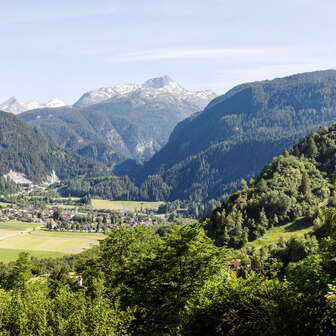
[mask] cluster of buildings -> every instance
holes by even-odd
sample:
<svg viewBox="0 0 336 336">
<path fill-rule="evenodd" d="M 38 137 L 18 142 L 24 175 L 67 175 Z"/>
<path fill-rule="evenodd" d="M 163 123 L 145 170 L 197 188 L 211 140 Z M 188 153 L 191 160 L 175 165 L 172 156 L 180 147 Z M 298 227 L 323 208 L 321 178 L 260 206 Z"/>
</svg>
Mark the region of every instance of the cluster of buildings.
<svg viewBox="0 0 336 336">
<path fill-rule="evenodd" d="M 42 209 L 36 208 L 31 206 L 23 207 L 16 205 L 9 205 L 3 208 L 0 208 L 0 222 L 16 221 L 34 223 L 40 223 L 42 227 L 52 230 L 58 231 L 79 232 L 94 232 L 107 233 L 111 227 L 134 227 L 138 225 L 147 226 L 151 226 L 157 223 L 158 221 L 157 217 L 147 214 L 140 214 L 132 211 L 130 212 L 115 212 L 110 210 L 90 211 L 81 212 L 76 209 L 62 209 L 57 207 Z"/>
<path fill-rule="evenodd" d="M 0 209 L 0 222 L 5 222 L 13 220 L 24 222 L 37 223 L 45 224 L 47 220 L 54 214 L 52 209 L 43 210 L 37 209 L 33 207 L 20 207 L 15 205 L 11 205 Z"/>
</svg>

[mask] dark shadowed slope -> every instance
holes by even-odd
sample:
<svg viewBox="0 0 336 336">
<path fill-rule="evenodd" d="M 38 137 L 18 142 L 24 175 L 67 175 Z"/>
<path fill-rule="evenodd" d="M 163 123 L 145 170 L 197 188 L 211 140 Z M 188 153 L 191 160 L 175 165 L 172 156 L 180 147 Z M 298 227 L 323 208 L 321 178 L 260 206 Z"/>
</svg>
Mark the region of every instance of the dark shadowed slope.
<svg viewBox="0 0 336 336">
<path fill-rule="evenodd" d="M 317 72 L 301 74 L 279 79 L 245 84 L 235 87 L 226 94 L 213 100 L 204 111 L 193 115 L 176 126 L 167 144 L 146 163 L 141 173 L 137 172 L 133 175 L 142 181 L 146 176 L 159 173 L 172 188 L 170 199 L 179 199 L 192 198 L 197 200 L 209 198 L 216 198 L 228 193 L 239 187 L 241 179 L 255 176 L 267 162 L 319 126 L 327 124 L 336 118 L 336 70 L 330 70 Z"/>
<path fill-rule="evenodd" d="M 60 178 L 66 178 L 78 176 L 93 176 L 110 174 L 109 170 L 103 165 L 95 161 L 86 159 L 75 153 L 68 152 L 60 149 L 49 142 L 38 129 L 32 127 L 22 120 L 12 114 L 0 111 L 0 177 L 12 170 L 19 173 L 25 174 L 28 178 L 36 181 L 40 181 L 44 180 L 54 172 Z"/>
</svg>

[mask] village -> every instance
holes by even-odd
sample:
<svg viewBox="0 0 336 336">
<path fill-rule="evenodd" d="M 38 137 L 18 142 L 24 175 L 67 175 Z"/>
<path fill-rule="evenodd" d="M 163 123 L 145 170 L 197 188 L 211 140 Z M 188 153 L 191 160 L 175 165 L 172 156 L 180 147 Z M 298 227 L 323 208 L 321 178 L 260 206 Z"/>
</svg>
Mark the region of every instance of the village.
<svg viewBox="0 0 336 336">
<path fill-rule="evenodd" d="M 109 209 L 95 210 L 83 207 L 75 207 L 70 209 L 66 209 L 59 207 L 39 208 L 35 206 L 21 206 L 14 204 L 8 204 L 0 209 L 0 222 L 6 222 L 13 221 L 31 223 L 40 223 L 42 228 L 49 230 L 65 232 L 108 233 L 114 227 L 134 227 L 139 225 L 146 226 L 155 226 L 162 222 L 161 218 L 155 215 L 154 211 L 143 211 L 141 212 L 131 209 L 107 210 Z"/>
</svg>

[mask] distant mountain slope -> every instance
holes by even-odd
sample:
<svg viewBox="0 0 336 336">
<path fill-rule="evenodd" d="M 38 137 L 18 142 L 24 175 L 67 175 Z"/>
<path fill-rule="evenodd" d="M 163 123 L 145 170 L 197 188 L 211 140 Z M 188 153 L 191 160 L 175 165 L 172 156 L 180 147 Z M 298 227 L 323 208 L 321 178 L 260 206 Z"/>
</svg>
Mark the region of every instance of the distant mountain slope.
<svg viewBox="0 0 336 336">
<path fill-rule="evenodd" d="M 229 193 L 240 185 L 240 179 L 252 177 L 259 173 L 260 169 L 275 156 L 296 143 L 301 138 L 320 125 L 325 125 L 336 118 L 336 70 L 316 72 L 301 74 L 275 80 L 243 84 L 234 88 L 224 95 L 213 100 L 203 112 L 195 114 L 178 124 L 172 133 L 167 144 L 146 163 L 141 172 L 137 171 L 132 175 L 140 182 L 150 175 L 159 173 L 167 184 L 172 188 L 170 199 L 198 199 L 217 198 Z"/>
<path fill-rule="evenodd" d="M 54 145 L 49 143 L 39 130 L 30 126 L 25 122 L 12 114 L 0 111 L 0 177 L 12 170 L 13 171 L 24 174 L 28 178 L 35 181 L 40 181 L 44 180 L 54 172 L 61 178 L 66 178 L 82 176 L 97 176 L 110 174 L 110 171 L 103 165 L 97 162 L 86 159 L 75 153 L 72 153 L 61 150 Z"/>
<path fill-rule="evenodd" d="M 111 166 L 122 161 L 117 156 L 135 159 L 141 161 L 149 158 L 166 143 L 171 132 L 177 123 L 195 112 L 202 110 L 216 95 L 210 91 L 190 92 L 173 81 L 168 76 L 149 80 L 142 85 L 129 84 L 100 89 L 86 93 L 76 102 L 72 108 L 42 109 L 30 111 L 20 115 L 21 118 L 40 128 L 49 139 L 66 149 L 72 149 L 90 157 L 91 152 L 82 149 L 99 143 L 108 146 L 107 150 L 115 152 L 116 161 L 111 162 Z M 100 159 L 99 155 L 94 159 Z"/>
<path fill-rule="evenodd" d="M 58 107 L 65 106 L 64 102 L 56 98 L 52 99 L 46 103 L 40 103 L 36 101 L 33 101 L 25 103 L 20 102 L 17 98 L 13 97 L 12 97 L 0 104 L 0 111 L 10 112 L 11 113 L 15 114 L 19 114 L 25 111 L 40 108 L 53 108 Z"/>
<path fill-rule="evenodd" d="M 229 245 L 235 247 L 240 247 L 249 241 L 254 240 L 263 235 L 269 228 L 294 222 L 291 226 L 294 230 L 296 226 L 305 227 L 315 224 L 318 228 L 320 210 L 328 206 L 336 206 L 336 191 L 335 187 L 336 177 L 336 123 L 333 123 L 329 128 L 321 127 L 318 132 L 314 132 L 302 140 L 290 150 L 275 158 L 267 165 L 263 169 L 257 180 L 249 183 L 243 182 L 240 190 L 233 193 L 223 205 L 212 213 L 208 221 L 207 230 L 209 235 L 214 238 L 218 245 Z"/>
</svg>

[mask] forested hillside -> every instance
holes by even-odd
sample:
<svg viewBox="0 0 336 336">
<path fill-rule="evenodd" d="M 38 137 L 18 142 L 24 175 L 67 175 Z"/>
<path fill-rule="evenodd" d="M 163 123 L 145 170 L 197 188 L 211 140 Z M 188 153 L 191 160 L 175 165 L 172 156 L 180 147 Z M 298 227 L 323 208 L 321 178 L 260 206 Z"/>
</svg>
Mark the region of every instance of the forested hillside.
<svg viewBox="0 0 336 336">
<path fill-rule="evenodd" d="M 176 126 L 166 146 L 147 162 L 141 172 L 135 170 L 133 176 L 141 181 L 151 174 L 160 174 L 167 185 L 171 187 L 170 199 L 197 199 L 218 198 L 231 192 L 238 187 L 242 178 L 248 178 L 256 176 L 265 164 L 294 144 L 311 131 L 336 119 L 336 70 L 325 71 L 301 74 L 273 80 L 244 84 L 234 88 L 224 95 L 214 100 L 203 112 L 193 115 Z"/>
<path fill-rule="evenodd" d="M 77 154 L 64 151 L 49 143 L 39 130 L 30 126 L 25 122 L 13 115 L 5 112 L 0 112 L 0 177 L 12 170 L 24 174 L 30 179 L 39 182 L 46 179 L 54 171 L 59 178 L 68 178 L 78 176 L 98 176 L 110 174 L 109 170 L 103 165 L 95 161 L 86 159 Z"/>
<path fill-rule="evenodd" d="M 169 186 L 165 184 L 161 177 L 158 174 L 147 178 L 145 182 L 139 187 L 134 184 L 127 176 L 119 177 L 115 176 L 91 178 L 80 178 L 68 179 L 62 182 L 58 190 L 62 196 L 89 197 L 96 197 L 104 199 L 117 200 L 152 201 L 159 201 L 167 199 L 170 191 Z"/>
<path fill-rule="evenodd" d="M 290 150 L 275 158 L 262 171 L 256 181 L 242 182 L 240 190 L 233 193 L 223 205 L 212 213 L 207 226 L 208 234 L 215 239 L 216 243 L 220 245 L 228 245 L 234 247 L 242 247 L 247 241 L 256 239 L 261 236 L 270 228 L 299 220 L 308 225 L 319 225 L 319 213 L 325 206 L 336 206 L 336 174 L 335 170 L 336 164 L 336 122 L 328 128 L 322 127 L 317 131 L 312 133 L 301 141 Z"/>
</svg>

